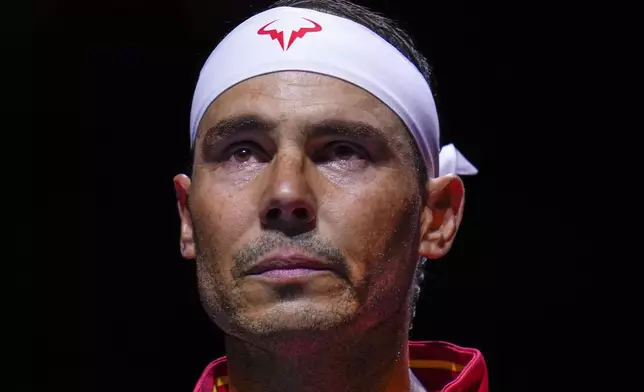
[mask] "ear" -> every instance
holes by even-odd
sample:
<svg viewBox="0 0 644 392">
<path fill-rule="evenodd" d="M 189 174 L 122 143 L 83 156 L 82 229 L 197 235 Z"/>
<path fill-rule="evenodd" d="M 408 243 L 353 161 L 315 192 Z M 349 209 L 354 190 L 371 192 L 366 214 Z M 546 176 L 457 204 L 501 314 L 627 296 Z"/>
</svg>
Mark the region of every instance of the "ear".
<svg viewBox="0 0 644 392">
<path fill-rule="evenodd" d="M 433 178 L 428 181 L 425 191 L 427 192 L 426 203 L 421 214 L 421 225 L 419 255 L 431 259 L 437 259 L 447 254 L 453 244 L 455 236 L 462 219 L 464 202 L 464 186 L 462 181 L 458 176 L 449 175 L 437 178 Z"/>
<path fill-rule="evenodd" d="M 190 178 L 183 174 L 178 174 L 174 179 L 175 190 L 177 198 L 177 204 L 180 217 L 180 248 L 182 256 L 186 259 L 195 259 L 195 247 L 193 233 L 193 227 L 190 213 L 188 205 L 188 193 L 191 183 Z"/>
</svg>

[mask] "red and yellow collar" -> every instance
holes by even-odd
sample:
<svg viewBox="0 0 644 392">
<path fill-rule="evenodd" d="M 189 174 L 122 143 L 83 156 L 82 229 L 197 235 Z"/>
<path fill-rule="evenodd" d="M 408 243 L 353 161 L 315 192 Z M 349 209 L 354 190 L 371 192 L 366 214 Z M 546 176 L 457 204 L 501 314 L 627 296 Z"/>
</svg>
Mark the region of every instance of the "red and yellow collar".
<svg viewBox="0 0 644 392">
<path fill-rule="evenodd" d="M 482 354 L 477 349 L 460 347 L 447 342 L 431 341 L 409 342 L 410 367 L 414 374 L 427 390 L 429 392 L 454 392 L 458 391 L 477 392 L 488 392 L 488 377 L 486 365 Z M 228 392 L 228 377 L 226 357 L 222 357 L 210 363 L 204 371 L 193 392 Z"/>
</svg>

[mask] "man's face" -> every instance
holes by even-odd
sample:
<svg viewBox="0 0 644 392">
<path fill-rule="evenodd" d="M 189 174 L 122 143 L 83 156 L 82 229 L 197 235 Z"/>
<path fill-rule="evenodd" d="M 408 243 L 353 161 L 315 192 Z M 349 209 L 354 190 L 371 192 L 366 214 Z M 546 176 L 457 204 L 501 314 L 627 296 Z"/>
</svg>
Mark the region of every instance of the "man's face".
<svg viewBox="0 0 644 392">
<path fill-rule="evenodd" d="M 201 121 L 195 148 L 195 164 L 189 192 L 189 214 L 184 223 L 191 227 L 195 243 L 199 285 L 205 308 L 216 323 L 227 333 L 243 337 L 302 331 L 326 331 L 348 325 L 359 330 L 367 329 L 408 308 L 410 286 L 417 265 L 421 198 L 411 139 L 398 117 L 376 98 L 358 87 L 331 77 L 305 72 L 280 72 L 253 78 L 235 86 L 216 99 Z"/>
</svg>

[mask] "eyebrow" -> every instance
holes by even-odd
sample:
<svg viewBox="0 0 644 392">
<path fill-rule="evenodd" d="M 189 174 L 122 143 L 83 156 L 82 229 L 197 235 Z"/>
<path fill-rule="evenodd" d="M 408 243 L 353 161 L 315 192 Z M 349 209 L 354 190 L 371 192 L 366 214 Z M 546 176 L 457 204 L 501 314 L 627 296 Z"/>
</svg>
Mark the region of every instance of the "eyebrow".
<svg viewBox="0 0 644 392">
<path fill-rule="evenodd" d="M 311 137 L 331 135 L 370 140 L 388 140 L 390 139 L 389 135 L 382 130 L 366 123 L 358 121 L 336 120 L 322 120 L 324 121 L 307 124 L 302 131 Z"/>
<path fill-rule="evenodd" d="M 302 128 L 301 132 L 310 138 L 325 136 L 336 136 L 367 140 L 391 141 L 391 135 L 376 127 L 364 122 L 335 119 L 327 119 L 318 122 L 308 123 Z M 270 120 L 254 114 L 245 114 L 227 118 L 220 121 L 206 130 L 203 139 L 205 145 L 214 143 L 218 140 L 222 140 L 240 132 L 250 131 L 257 132 L 268 132 L 273 130 L 278 126 L 279 122 Z"/>
<path fill-rule="evenodd" d="M 273 122 L 256 115 L 240 115 L 227 118 L 220 121 L 206 130 L 203 139 L 205 144 L 211 144 L 217 140 L 221 140 L 243 131 L 269 131 L 275 128 L 277 124 Z"/>
</svg>

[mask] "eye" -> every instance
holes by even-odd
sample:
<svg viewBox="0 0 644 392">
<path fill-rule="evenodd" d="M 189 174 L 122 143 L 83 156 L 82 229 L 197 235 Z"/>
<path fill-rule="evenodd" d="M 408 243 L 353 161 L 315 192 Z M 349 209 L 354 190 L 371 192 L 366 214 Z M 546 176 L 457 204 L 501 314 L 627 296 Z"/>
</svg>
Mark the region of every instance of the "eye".
<svg viewBox="0 0 644 392">
<path fill-rule="evenodd" d="M 363 149 L 350 143 L 334 143 L 330 145 L 327 150 L 328 151 L 327 155 L 329 160 L 339 160 L 343 161 L 356 160 L 361 160 L 366 159 L 366 155 Z"/>
<path fill-rule="evenodd" d="M 253 153 L 250 148 L 239 148 L 234 151 L 233 150 L 232 156 L 236 161 L 241 162 L 245 162 L 249 160 L 252 157 Z"/>
<path fill-rule="evenodd" d="M 261 161 L 267 161 L 268 159 L 267 154 L 258 146 L 253 144 L 247 143 L 243 144 L 239 144 L 230 147 L 224 157 L 226 159 L 224 160 L 233 161 L 236 163 L 244 163 L 248 162 L 252 160 Z"/>
</svg>

